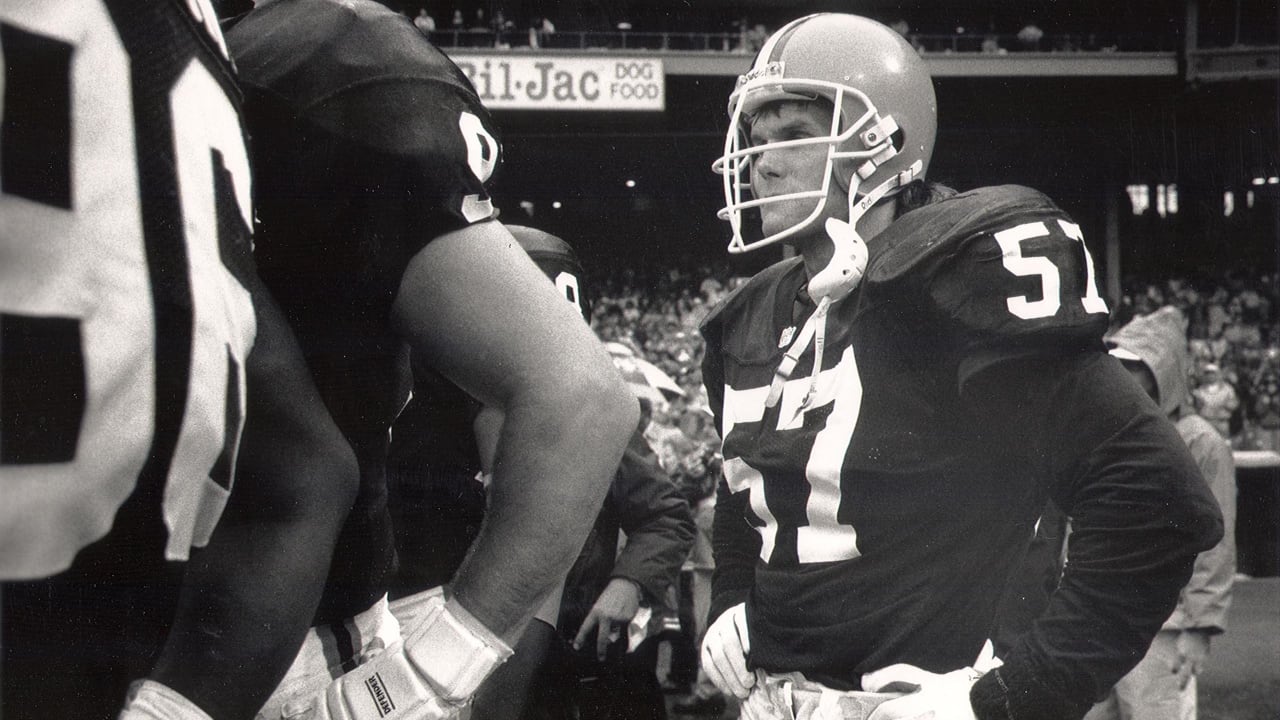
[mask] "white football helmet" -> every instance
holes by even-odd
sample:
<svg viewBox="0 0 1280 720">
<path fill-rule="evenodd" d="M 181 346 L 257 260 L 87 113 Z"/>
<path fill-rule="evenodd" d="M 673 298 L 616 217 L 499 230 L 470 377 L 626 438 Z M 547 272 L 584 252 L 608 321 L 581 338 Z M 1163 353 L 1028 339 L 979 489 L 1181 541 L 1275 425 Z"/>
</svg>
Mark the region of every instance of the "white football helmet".
<svg viewBox="0 0 1280 720">
<path fill-rule="evenodd" d="M 820 219 L 831 181 L 847 189 L 851 226 L 877 201 L 925 174 L 934 146 L 936 127 L 936 100 L 933 85 L 924 61 L 899 33 L 871 19 L 848 14 L 818 13 L 793 21 L 769 36 L 749 71 L 740 77 L 729 99 L 730 123 L 722 156 L 712 166 L 723 178 L 726 205 L 717 215 L 730 223 L 733 234 L 728 248 L 731 253 L 745 252 L 788 238 Z M 826 173 L 821 187 L 774 197 L 750 198 L 752 160 L 765 151 L 804 144 L 828 144 Z M 753 115 L 763 104 L 781 100 L 811 100 L 823 96 L 834 106 L 829 135 L 751 146 L 748 135 Z M 812 197 L 815 206 L 807 218 L 790 227 L 752 242 L 743 237 L 743 211 L 767 204 Z"/>
</svg>

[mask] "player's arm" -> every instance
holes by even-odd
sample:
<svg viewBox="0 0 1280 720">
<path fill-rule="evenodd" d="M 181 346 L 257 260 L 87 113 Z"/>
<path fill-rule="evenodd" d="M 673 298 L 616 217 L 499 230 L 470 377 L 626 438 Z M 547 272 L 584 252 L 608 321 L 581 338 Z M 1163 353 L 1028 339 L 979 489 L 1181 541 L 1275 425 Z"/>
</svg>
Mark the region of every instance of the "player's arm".
<svg viewBox="0 0 1280 720">
<path fill-rule="evenodd" d="M 760 536 L 747 522 L 748 488 L 731 486 L 734 458 L 726 458 L 724 476 L 717 487 L 717 499 L 712 524 L 712 548 L 715 565 L 712 576 L 710 605 L 707 618 L 707 627 L 700 651 L 700 665 L 709 680 L 723 692 L 745 699 L 754 683 L 754 676 L 747 666 L 750 649 L 746 615 L 746 601 L 750 595 L 762 541 Z M 724 436 L 724 380 L 722 350 L 724 327 L 724 301 L 705 318 L 701 331 L 706 347 L 702 365 L 703 379 L 718 434 Z"/>
<path fill-rule="evenodd" d="M 734 492 L 723 478 L 717 488 L 717 501 L 712 522 L 712 549 L 714 560 L 711 585 L 711 596 L 705 633 L 700 651 L 700 666 L 710 681 L 723 692 L 745 699 L 755 682 L 748 663 L 750 644 L 747 626 L 746 602 L 750 596 L 762 541 L 760 535 L 747 523 L 746 513 L 750 492 L 745 488 Z"/>
<path fill-rule="evenodd" d="M 710 606 L 707 622 L 711 623 L 726 610 L 746 601 L 754 582 L 755 569 L 760 549 L 761 537 L 746 521 L 746 511 L 750 494 L 744 489 L 732 490 L 723 476 L 717 486 L 717 499 L 712 524 L 712 546 L 714 561 Z M 723 412 L 724 390 L 722 361 L 720 354 L 723 325 L 720 313 L 723 303 L 710 313 L 700 329 L 706 347 L 702 363 L 702 376 L 717 430 L 723 438 Z M 726 465 L 732 463 L 732 459 L 726 459 Z"/>
<path fill-rule="evenodd" d="M 1077 353 L 1062 357 L 1012 361 L 989 368 L 967 381 L 964 395 L 974 402 L 991 439 L 1007 449 L 1021 449 L 1027 461 L 1052 477 L 1051 496 L 1072 519 L 1073 530 L 1062 584 L 1043 613 L 1005 659 L 1005 665 L 984 675 L 973 687 L 971 697 L 977 717 L 1080 718 L 1098 695 L 1124 675 L 1142 655 L 1176 603 L 1197 553 L 1213 546 L 1222 537 L 1222 518 L 1192 459 L 1175 429 L 1114 359 L 1102 353 Z"/>
<path fill-rule="evenodd" d="M 312 620 L 328 570 L 335 539 L 355 496 L 357 481 L 356 459 L 315 390 L 294 339 L 277 307 L 259 287 L 254 297 L 259 332 L 247 366 L 246 418 L 233 487 L 225 511 L 207 547 L 193 556 L 186 573 L 175 624 L 151 677 L 180 693 L 215 718 L 252 718 L 287 670 Z"/>
<path fill-rule="evenodd" d="M 761 539 L 759 534 L 748 524 L 745 513 L 749 502 L 749 494 L 746 490 L 734 493 L 723 479 L 718 483 L 716 504 L 712 524 L 712 548 L 714 560 L 711 601 L 707 622 L 711 622 L 728 608 L 746 601 L 754 584 L 755 569 L 759 556 Z"/>
<path fill-rule="evenodd" d="M 1218 634 L 1225 630 L 1227 613 L 1236 566 L 1235 525 L 1237 489 L 1235 467 L 1231 447 L 1224 438 L 1206 428 L 1206 432 L 1191 439 L 1189 446 L 1201 472 L 1223 516 L 1224 524 L 1224 538 L 1211 549 L 1201 553 L 1196 559 L 1191 580 L 1184 590 L 1179 607 L 1180 617 L 1177 624 L 1184 629 L 1194 629 L 1207 635 Z"/>
<path fill-rule="evenodd" d="M 416 254 L 404 273 L 393 310 L 394 321 L 419 357 L 482 402 L 502 412 L 501 431 L 494 450 L 493 475 L 485 524 L 451 587 L 454 598 L 487 628 L 511 646 L 537 603 L 572 564 L 593 521 L 638 417 L 637 405 L 590 328 L 560 295 L 499 222 L 473 224 L 438 237 Z"/>
</svg>

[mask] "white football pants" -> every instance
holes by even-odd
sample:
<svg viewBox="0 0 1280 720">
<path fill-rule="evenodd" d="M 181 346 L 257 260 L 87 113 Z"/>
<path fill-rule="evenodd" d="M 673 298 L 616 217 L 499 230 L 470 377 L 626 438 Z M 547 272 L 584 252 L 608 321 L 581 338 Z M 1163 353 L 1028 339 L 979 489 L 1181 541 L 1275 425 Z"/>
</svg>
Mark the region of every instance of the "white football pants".
<svg viewBox="0 0 1280 720">
<path fill-rule="evenodd" d="M 756 683 L 741 706 L 740 720 L 865 720 L 882 702 L 902 696 L 898 693 L 877 693 L 858 691 L 839 691 L 809 680 L 799 673 L 774 674 L 756 669 Z"/>
</svg>

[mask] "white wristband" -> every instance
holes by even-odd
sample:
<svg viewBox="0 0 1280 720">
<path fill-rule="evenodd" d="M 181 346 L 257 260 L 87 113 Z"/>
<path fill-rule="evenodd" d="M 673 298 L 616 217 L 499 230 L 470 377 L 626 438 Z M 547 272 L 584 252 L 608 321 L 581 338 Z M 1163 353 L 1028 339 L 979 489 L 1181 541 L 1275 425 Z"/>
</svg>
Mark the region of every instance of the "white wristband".
<svg viewBox="0 0 1280 720">
<path fill-rule="evenodd" d="M 442 699 L 453 704 L 465 704 L 488 675 L 512 655 L 512 649 L 474 617 L 455 599 L 445 601 L 440 597 L 432 599 L 418 626 L 409 633 L 404 642 L 404 653 Z"/>
<path fill-rule="evenodd" d="M 131 683 L 126 704 L 119 714 L 118 720 L 212 720 L 209 715 L 176 690 L 156 681 L 145 679 Z"/>
</svg>

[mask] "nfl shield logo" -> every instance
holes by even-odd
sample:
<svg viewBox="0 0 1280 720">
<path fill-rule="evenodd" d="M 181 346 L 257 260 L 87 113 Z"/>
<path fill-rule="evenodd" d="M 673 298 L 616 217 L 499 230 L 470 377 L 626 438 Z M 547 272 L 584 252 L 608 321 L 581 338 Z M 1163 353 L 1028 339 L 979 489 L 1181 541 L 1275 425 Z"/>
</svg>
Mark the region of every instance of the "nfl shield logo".
<svg viewBox="0 0 1280 720">
<path fill-rule="evenodd" d="M 795 335 L 796 331 L 796 326 L 789 326 L 782 331 L 778 344 L 778 348 L 786 347 L 791 342 Z"/>
</svg>

